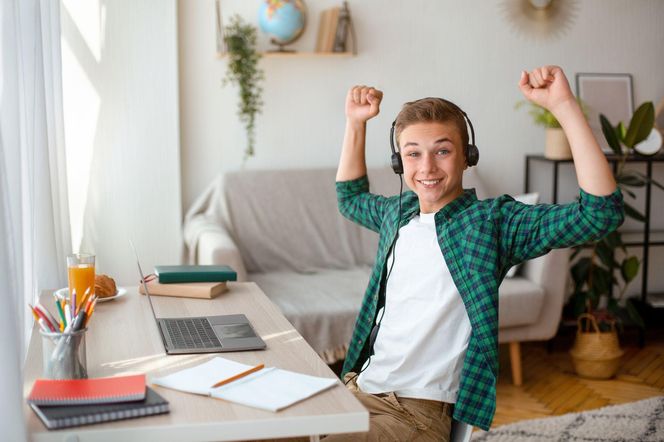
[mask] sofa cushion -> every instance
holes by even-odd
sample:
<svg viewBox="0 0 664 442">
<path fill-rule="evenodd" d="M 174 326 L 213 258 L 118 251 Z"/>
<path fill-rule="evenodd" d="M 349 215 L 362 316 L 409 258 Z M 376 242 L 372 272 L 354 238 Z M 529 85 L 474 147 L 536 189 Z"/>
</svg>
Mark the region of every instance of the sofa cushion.
<svg viewBox="0 0 664 442">
<path fill-rule="evenodd" d="M 348 270 L 328 270 L 307 274 L 285 271 L 249 274 L 249 280 L 254 281 L 278 307 L 295 328 L 314 349 L 318 353 L 330 362 L 342 358 L 349 342 L 355 322 L 369 278 L 370 269 L 367 265 Z"/>
<path fill-rule="evenodd" d="M 342 357 L 350 338 L 370 274 L 370 266 L 362 266 L 347 270 L 327 270 L 304 274 L 287 271 L 278 271 L 249 274 L 248 279 L 257 283 L 265 293 L 280 309 L 284 315 L 312 347 L 322 356 L 331 362 Z M 531 324 L 538 320 L 544 297 L 544 290 L 525 278 L 518 277 L 503 281 L 499 293 L 499 327 L 507 327 Z"/>
<path fill-rule="evenodd" d="M 504 279 L 499 289 L 499 327 L 509 327 L 533 324 L 538 320 L 544 299 L 544 289 L 531 281 L 522 277 Z"/>
<path fill-rule="evenodd" d="M 378 235 L 347 220 L 339 213 L 334 185 L 336 172 L 332 169 L 314 170 L 266 171 L 247 171 L 228 173 L 225 177 L 225 194 L 232 233 L 249 272 L 294 271 L 302 273 L 308 273 L 322 269 L 348 269 L 358 265 L 368 265 L 374 257 L 376 252 Z M 381 193 L 380 179 L 376 178 L 371 184 L 373 192 Z M 398 191 L 398 182 L 392 177 L 390 195 Z M 378 176 L 387 176 L 385 172 Z"/>
</svg>

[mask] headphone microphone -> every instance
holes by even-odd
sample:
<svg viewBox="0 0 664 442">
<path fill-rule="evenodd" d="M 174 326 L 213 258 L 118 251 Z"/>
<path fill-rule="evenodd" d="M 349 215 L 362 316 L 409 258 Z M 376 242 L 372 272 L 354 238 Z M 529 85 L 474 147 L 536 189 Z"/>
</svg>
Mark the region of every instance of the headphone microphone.
<svg viewBox="0 0 664 442">
<path fill-rule="evenodd" d="M 479 159 L 479 150 L 475 143 L 475 135 L 473 126 L 471 121 L 465 112 L 457 105 L 447 100 L 440 98 L 437 99 L 440 100 L 456 109 L 464 118 L 470 129 L 471 135 L 471 139 L 470 143 L 464 146 L 464 152 L 466 160 L 466 164 L 470 167 L 478 165 Z M 391 159 L 391 166 L 395 174 L 403 175 L 403 162 L 399 151 L 396 150 L 394 133 L 395 133 L 396 120 L 394 120 L 390 130 L 390 147 L 392 152 Z"/>
</svg>

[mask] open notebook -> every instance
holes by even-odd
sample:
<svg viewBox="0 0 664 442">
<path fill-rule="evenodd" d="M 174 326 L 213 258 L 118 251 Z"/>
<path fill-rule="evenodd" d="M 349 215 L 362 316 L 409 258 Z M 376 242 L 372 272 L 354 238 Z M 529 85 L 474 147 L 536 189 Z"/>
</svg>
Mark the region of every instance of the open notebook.
<svg viewBox="0 0 664 442">
<path fill-rule="evenodd" d="M 209 396 L 245 405 L 275 412 L 308 398 L 339 383 L 336 378 L 324 378 L 311 376 L 272 367 L 268 367 L 216 388 L 211 388 L 215 384 L 252 368 L 253 367 L 220 357 L 215 357 L 207 362 L 163 377 L 152 379 L 152 384 L 191 393 Z"/>
</svg>

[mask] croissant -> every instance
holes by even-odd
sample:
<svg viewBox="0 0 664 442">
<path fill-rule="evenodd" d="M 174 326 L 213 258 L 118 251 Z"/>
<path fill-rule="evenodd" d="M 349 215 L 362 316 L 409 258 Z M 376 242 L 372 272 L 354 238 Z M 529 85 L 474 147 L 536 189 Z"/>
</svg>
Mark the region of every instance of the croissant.
<svg viewBox="0 0 664 442">
<path fill-rule="evenodd" d="M 115 296 L 117 289 L 115 282 L 112 278 L 107 275 L 101 274 L 95 276 L 95 294 L 100 298 L 104 298 L 108 297 Z"/>
</svg>

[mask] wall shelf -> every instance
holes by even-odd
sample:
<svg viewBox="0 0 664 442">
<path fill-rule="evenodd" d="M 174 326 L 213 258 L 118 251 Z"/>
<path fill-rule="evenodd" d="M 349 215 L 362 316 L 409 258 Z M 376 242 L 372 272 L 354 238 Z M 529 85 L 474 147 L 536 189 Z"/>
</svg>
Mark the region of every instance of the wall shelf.
<svg viewBox="0 0 664 442">
<path fill-rule="evenodd" d="M 338 58 L 350 58 L 356 56 L 351 52 L 298 52 L 300 51 L 292 52 L 271 52 L 260 52 L 261 56 L 268 58 Z M 216 56 L 220 59 L 226 58 L 227 54 L 218 52 Z"/>
</svg>

